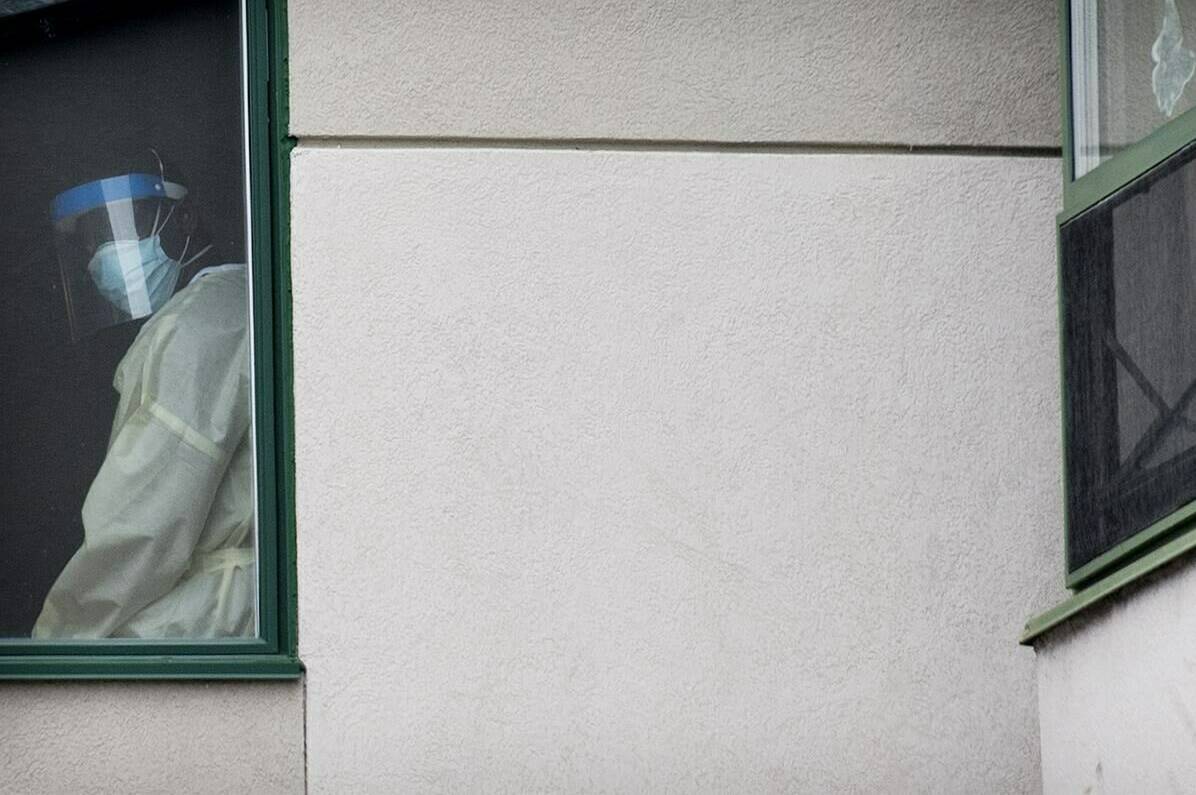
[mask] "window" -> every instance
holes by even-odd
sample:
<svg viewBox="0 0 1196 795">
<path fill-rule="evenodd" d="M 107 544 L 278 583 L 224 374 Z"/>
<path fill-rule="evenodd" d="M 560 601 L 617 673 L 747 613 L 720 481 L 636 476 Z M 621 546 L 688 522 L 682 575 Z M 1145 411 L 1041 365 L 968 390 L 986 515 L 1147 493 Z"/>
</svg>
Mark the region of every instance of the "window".
<svg viewBox="0 0 1196 795">
<path fill-rule="evenodd" d="M 1196 502 L 1196 327 L 1189 321 L 1196 313 L 1196 146 L 1196 84 L 1196 0 L 1070 0 L 1062 16 L 1067 69 L 1064 212 L 1059 216 L 1060 276 L 1068 585 L 1081 588 L 1154 552 L 1191 530 Z"/>
<path fill-rule="evenodd" d="M 1068 457 L 1069 570 L 1079 571 L 1105 553 L 1196 499 L 1196 366 L 1196 325 L 1189 321 L 1196 312 L 1196 241 L 1192 234 L 1196 220 L 1196 151 L 1190 148 L 1061 227 L 1061 277 L 1065 305 L 1063 334 L 1069 407 L 1067 418 Z"/>
<path fill-rule="evenodd" d="M 289 352 L 286 329 L 286 156 L 282 8 L 261 1 L 211 0 L 178 3 L 0 0 L 0 107 L 5 108 L 5 135 L 0 137 L 1 203 L 6 221 L 0 235 L 7 286 L 0 296 L 0 461 L 5 486 L 0 496 L 0 677 L 285 677 L 297 675 L 290 470 Z"/>
<path fill-rule="evenodd" d="M 1075 175 L 1080 177 L 1146 137 L 1196 104 L 1196 93 L 1187 89 L 1196 61 L 1189 32 L 1196 33 L 1196 2 L 1189 0 L 1079 0 L 1071 5 L 1073 32 L 1071 54 Z"/>
</svg>

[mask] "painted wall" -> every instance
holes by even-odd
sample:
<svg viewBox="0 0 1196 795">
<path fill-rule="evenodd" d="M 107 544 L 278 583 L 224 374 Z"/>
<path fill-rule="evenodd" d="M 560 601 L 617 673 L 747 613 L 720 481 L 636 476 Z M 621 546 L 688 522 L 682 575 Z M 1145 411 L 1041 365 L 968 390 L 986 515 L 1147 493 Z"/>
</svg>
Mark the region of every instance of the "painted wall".
<svg viewBox="0 0 1196 795">
<path fill-rule="evenodd" d="M 630 3 L 377 4 L 292 0 L 295 330 L 302 653 L 310 671 L 304 686 L 89 685 L 0 687 L 0 787 L 28 793 L 90 787 L 300 790 L 305 766 L 311 791 L 591 790 L 1036 792 L 1040 784 L 1032 654 L 1013 645 L 1025 616 L 1052 603 L 1060 568 L 1053 219 L 1059 161 L 1009 150 L 1057 144 L 1053 0 L 983 3 L 698 4 Z M 939 156 L 868 152 L 894 143 L 947 147 Z M 758 141 L 778 148 L 719 147 Z"/>
<path fill-rule="evenodd" d="M 51 683 L 32 685 L 0 684 L 0 793 L 155 793 L 175 791 L 202 792 L 303 792 L 303 683 Z"/>
<path fill-rule="evenodd" d="M 462 0 L 425 0 L 387 4 L 361 0 L 292 0 L 292 126 L 300 136 L 569 138 L 1058 146 L 1056 3 L 1049 0 L 1008 0 L 998 3 L 951 0 L 891 0 L 887 2 L 758 0 L 748 2 L 637 0 L 504 0 L 483 4 Z"/>
<path fill-rule="evenodd" d="M 1098 795 L 1145 792 L 1188 792 L 1196 778 L 1196 620 L 1191 606 L 1196 598 L 1196 563 L 1179 560 L 1141 587 L 1046 636 L 1037 647 L 1044 792 L 1051 793 L 1089 792 Z"/>
<path fill-rule="evenodd" d="M 1005 148 L 1057 143 L 1054 2 L 1005 5 L 952 3 L 788 4 L 553 3 L 293 4 L 295 288 L 302 653 L 308 665 L 308 771 L 313 792 L 472 789 L 1037 791 L 1040 785 L 1032 655 L 1012 643 L 1026 615 L 1060 597 L 1059 478 L 1053 232 L 1059 162 L 1005 157 Z M 996 148 L 979 157 L 867 155 L 867 148 L 892 143 Z M 681 141 L 792 143 L 794 150 L 697 149 Z M 850 146 L 837 154 L 802 153 L 804 143 Z"/>
<path fill-rule="evenodd" d="M 1032 653 L 1014 643 L 1024 617 L 1050 600 L 1060 567 L 1053 227 L 1058 161 L 1009 158 L 403 148 L 305 148 L 294 155 L 294 267 L 302 654 L 308 666 L 308 776 L 313 792 L 468 790 L 1030 792 L 1039 782 Z"/>
</svg>

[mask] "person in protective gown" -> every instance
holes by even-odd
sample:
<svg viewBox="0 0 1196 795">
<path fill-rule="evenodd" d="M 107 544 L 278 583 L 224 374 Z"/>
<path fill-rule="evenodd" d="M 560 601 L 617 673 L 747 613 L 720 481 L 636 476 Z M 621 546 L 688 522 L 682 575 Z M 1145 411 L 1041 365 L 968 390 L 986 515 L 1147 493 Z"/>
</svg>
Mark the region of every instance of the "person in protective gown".
<svg viewBox="0 0 1196 795">
<path fill-rule="evenodd" d="M 120 396 L 105 457 L 81 508 L 85 540 L 50 589 L 32 633 L 36 639 L 251 637 L 256 633 L 256 588 L 250 364 L 246 267 L 240 263 L 201 267 L 211 247 L 203 245 L 186 190 L 150 151 L 141 168 L 79 185 L 55 197 L 52 212 L 73 337 L 77 338 L 104 326 L 148 317 L 116 370 L 113 383 Z"/>
</svg>

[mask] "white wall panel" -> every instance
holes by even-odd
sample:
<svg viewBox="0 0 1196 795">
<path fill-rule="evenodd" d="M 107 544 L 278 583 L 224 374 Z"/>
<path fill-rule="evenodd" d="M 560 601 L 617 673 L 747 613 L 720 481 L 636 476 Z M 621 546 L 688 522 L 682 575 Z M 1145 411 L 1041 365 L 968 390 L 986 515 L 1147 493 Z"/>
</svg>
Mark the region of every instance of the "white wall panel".
<svg viewBox="0 0 1196 795">
<path fill-rule="evenodd" d="M 308 755 L 311 791 L 738 791 L 1035 792 L 1040 782 L 1033 655 L 1015 644 L 1024 618 L 1060 597 L 1061 555 L 1053 214 L 1059 197 L 1057 160 L 946 157 L 300 148 L 294 155 L 294 276 L 301 652 L 308 666 Z"/>
<path fill-rule="evenodd" d="M 299 683 L 56 683 L 32 685 L 0 684 L 0 792 L 27 795 L 69 793 L 302 793 L 304 789 L 303 686 Z"/>
<path fill-rule="evenodd" d="M 402 2 L 292 0 L 290 7 L 292 128 L 300 136 L 376 136 L 574 138 L 1058 146 L 1056 0 L 1015 0 L 997 3 L 972 0 L 908 0 L 879 2 L 766 0 L 689 2 L 586 0 L 505 0 L 489 3 L 449 0 Z"/>
<path fill-rule="evenodd" d="M 1047 635 L 1037 648 L 1044 789 L 1045 793 L 1180 793 L 1190 791 L 1196 779 L 1196 613 L 1192 606 L 1196 597 L 1196 568 L 1186 560 L 1171 566 L 1153 581 Z"/>
</svg>

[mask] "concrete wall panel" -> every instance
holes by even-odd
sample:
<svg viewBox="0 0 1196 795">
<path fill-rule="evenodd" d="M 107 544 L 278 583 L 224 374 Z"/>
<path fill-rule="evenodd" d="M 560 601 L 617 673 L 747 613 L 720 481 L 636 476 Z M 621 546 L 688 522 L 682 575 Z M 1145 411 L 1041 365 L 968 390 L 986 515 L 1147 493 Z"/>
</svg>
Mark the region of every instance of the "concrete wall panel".
<svg viewBox="0 0 1196 795">
<path fill-rule="evenodd" d="M 55 683 L 34 685 L 0 684 L 0 792 L 27 795 L 67 793 L 227 793 L 231 792 L 300 793 L 304 791 L 303 685 L 296 683 Z"/>
<path fill-rule="evenodd" d="M 1196 779 L 1196 612 L 1192 608 L 1196 595 L 1196 566 L 1188 560 L 1174 565 L 1152 582 L 1048 635 L 1037 650 L 1044 792 L 1049 793 L 1180 793 L 1190 791 Z"/>
<path fill-rule="evenodd" d="M 1057 203 L 1058 161 L 1002 158 L 398 149 L 300 149 L 294 155 L 294 270 L 301 651 L 309 669 L 309 766 L 311 791 L 736 791 L 1035 792 L 1040 784 L 1032 656 L 1014 642 L 1026 616 L 1057 599 L 1061 559 L 1053 215 Z"/>
<path fill-rule="evenodd" d="M 301 136 L 362 136 L 578 138 L 1037 146 L 1058 146 L 1056 1 L 907 0 L 879 3 L 772 0 L 686 2 L 586 0 L 509 0 L 483 4 L 458 0 L 393 3 L 296 0 L 290 3 L 292 129 Z"/>
</svg>

